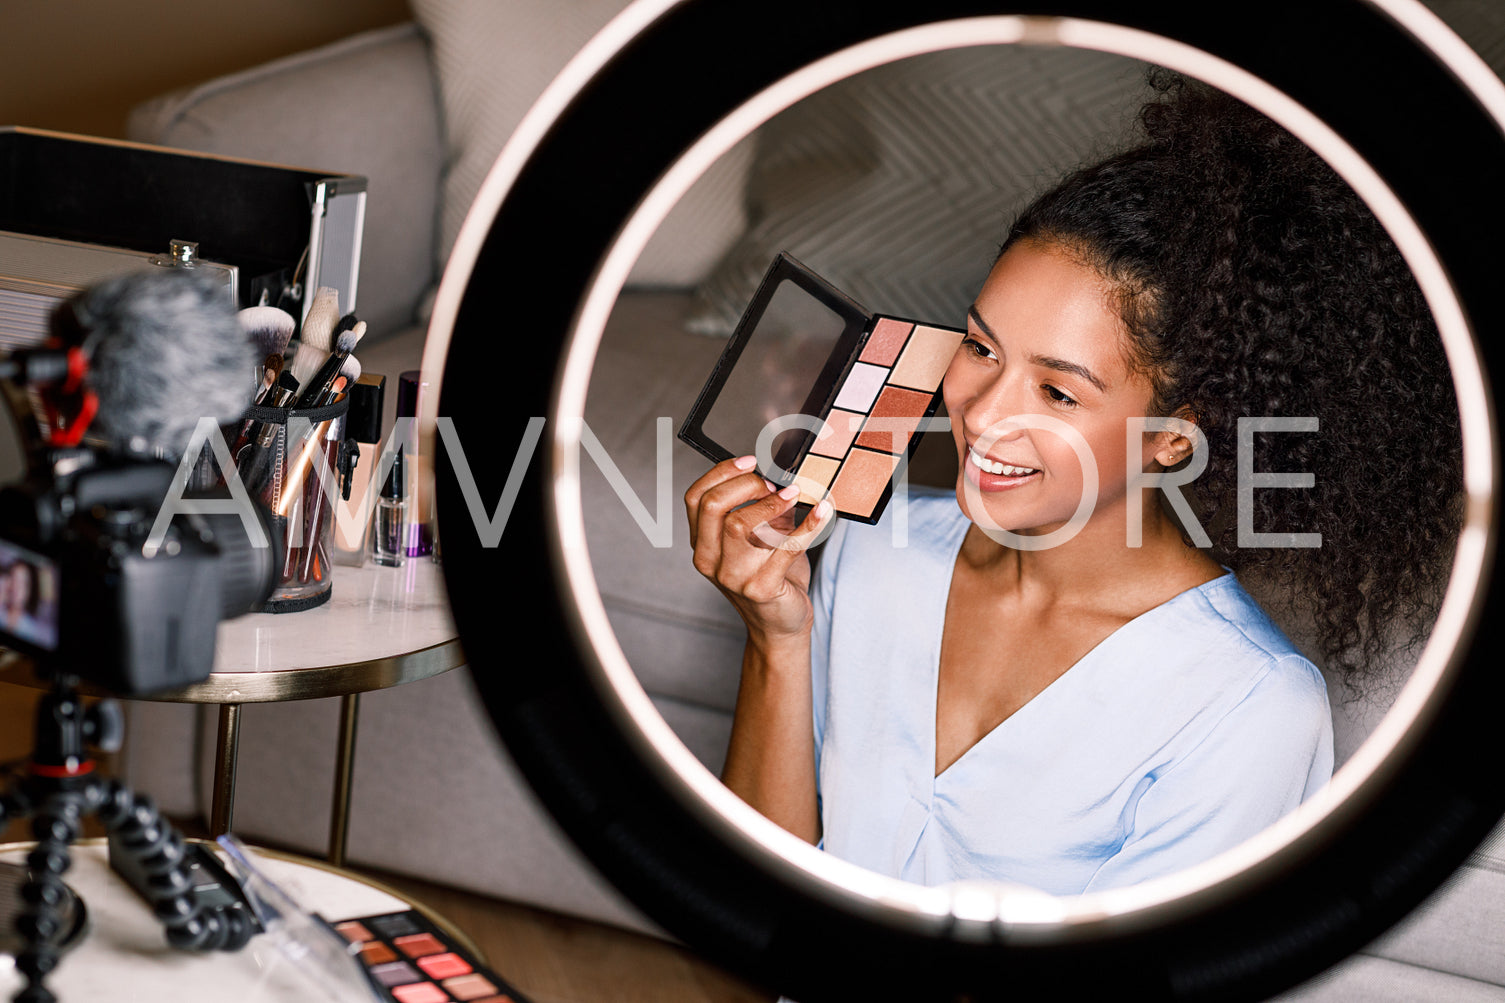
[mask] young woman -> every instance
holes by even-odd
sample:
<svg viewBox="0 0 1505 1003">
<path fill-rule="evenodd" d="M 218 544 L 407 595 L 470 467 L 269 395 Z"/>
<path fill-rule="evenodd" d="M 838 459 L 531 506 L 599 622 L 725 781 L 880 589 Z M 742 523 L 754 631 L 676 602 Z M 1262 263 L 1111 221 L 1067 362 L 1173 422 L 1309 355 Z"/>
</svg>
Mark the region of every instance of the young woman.
<svg viewBox="0 0 1505 1003">
<path fill-rule="evenodd" d="M 793 492 L 771 492 L 748 456 L 718 464 L 686 493 L 696 566 L 731 599 L 749 628 L 725 783 L 771 819 L 844 859 L 923 884 L 988 877 L 1068 895 L 1134 883 L 1206 860 L 1266 827 L 1320 789 L 1332 772 L 1331 720 L 1324 679 L 1247 594 L 1237 578 L 1254 576 L 1294 597 L 1319 634 L 1315 654 L 1334 670 L 1358 674 L 1393 637 L 1392 621 L 1432 601 L 1427 572 L 1446 560 L 1453 534 L 1461 448 L 1449 374 L 1430 316 L 1402 259 L 1360 200 L 1312 153 L 1274 124 L 1215 90 L 1159 76 L 1160 97 L 1142 111 L 1143 143 L 1069 177 L 1021 214 L 967 316 L 968 334 L 946 375 L 943 392 L 961 467 L 955 493 L 917 493 L 909 500 L 907 544 L 895 547 L 889 526 L 837 525 L 822 552 L 816 577 L 799 549 L 770 547 L 765 525 L 789 529 Z M 1195 510 L 1182 519 L 1159 491 L 1141 505 L 1135 475 L 1198 471 L 1185 490 Z M 1242 473 L 1296 475 L 1294 480 L 1240 484 Z M 799 530 L 809 534 L 831 517 L 822 504 Z M 1072 522 L 1085 491 L 1091 515 Z"/>
</svg>

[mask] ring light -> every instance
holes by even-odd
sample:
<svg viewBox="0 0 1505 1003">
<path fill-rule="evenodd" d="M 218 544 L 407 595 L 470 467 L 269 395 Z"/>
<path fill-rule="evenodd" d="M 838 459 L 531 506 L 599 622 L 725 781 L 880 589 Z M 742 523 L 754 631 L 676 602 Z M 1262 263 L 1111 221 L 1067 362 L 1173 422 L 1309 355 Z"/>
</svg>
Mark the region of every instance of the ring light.
<svg viewBox="0 0 1505 1003">
<path fill-rule="evenodd" d="M 563 72 L 502 152 L 459 237 L 436 304 L 424 368 L 445 371 L 434 413 L 447 417 L 470 454 L 440 460 L 438 493 L 451 605 L 479 690 L 510 751 L 545 805 L 604 874 L 655 920 L 717 962 L 806 1001 L 854 998 L 974 999 L 1097 992 L 1184 999 L 1260 999 L 1311 976 L 1366 943 L 1420 902 L 1466 857 L 1505 809 L 1505 781 L 1483 770 L 1505 688 L 1494 653 L 1500 596 L 1491 570 L 1498 524 L 1498 442 L 1487 385 L 1505 375 L 1505 309 L 1494 289 L 1504 269 L 1505 86 L 1416 0 L 1338 0 L 1315 9 L 1297 0 L 1267 0 L 1245 16 L 1169 0 L 1045 0 L 1030 6 L 960 2 L 787 5 L 771 0 L 644 0 L 623 13 Z M 1401 249 L 1433 311 L 1448 354 L 1463 418 L 1465 521 L 1444 606 L 1412 679 L 1383 724 L 1321 795 L 1243 847 L 1170 878 L 1074 900 L 975 885 L 924 888 L 886 879 L 830 858 L 764 820 L 719 784 L 674 738 L 636 681 L 607 623 L 585 553 L 578 473 L 584 397 L 606 317 L 635 257 L 674 202 L 714 159 L 780 109 L 855 72 L 920 52 L 986 43 L 1062 45 L 1116 52 L 1198 77 L 1251 103 L 1309 144 L 1364 198 Z M 506 453 L 539 416 L 546 416 L 542 455 L 518 488 L 506 463 L 479 463 L 481 436 L 493 430 Z M 484 380 L 501 349 L 489 320 L 500 302 L 512 316 L 508 364 L 535 380 L 502 399 Z M 475 498 L 513 508 L 497 545 L 482 544 L 469 509 Z"/>
</svg>

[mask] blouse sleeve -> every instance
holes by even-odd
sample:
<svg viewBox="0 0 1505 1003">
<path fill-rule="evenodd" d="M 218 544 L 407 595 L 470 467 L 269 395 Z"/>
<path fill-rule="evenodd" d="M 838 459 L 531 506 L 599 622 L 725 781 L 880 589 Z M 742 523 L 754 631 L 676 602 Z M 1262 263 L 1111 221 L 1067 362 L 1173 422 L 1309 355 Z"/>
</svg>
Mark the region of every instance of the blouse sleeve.
<svg viewBox="0 0 1505 1003">
<path fill-rule="evenodd" d="M 1331 717 L 1324 682 L 1316 667 L 1299 655 L 1282 657 L 1218 723 L 1195 749 L 1140 781 L 1141 795 L 1131 809 L 1123 844 L 1098 869 L 1084 891 L 1119 887 L 1167 875 L 1232 848 L 1275 822 L 1320 788 L 1330 776 L 1333 762 Z"/>
</svg>

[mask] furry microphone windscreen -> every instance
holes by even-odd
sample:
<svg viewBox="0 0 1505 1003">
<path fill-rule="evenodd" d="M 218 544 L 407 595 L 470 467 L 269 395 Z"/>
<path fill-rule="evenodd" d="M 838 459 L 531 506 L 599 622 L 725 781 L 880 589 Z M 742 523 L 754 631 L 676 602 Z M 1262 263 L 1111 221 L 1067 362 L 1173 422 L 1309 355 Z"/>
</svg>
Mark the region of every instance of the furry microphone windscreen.
<svg viewBox="0 0 1505 1003">
<path fill-rule="evenodd" d="M 238 320 L 236 306 L 221 281 L 183 269 L 164 269 L 107 280 L 78 293 L 69 303 L 87 344 L 92 344 L 87 381 L 99 397 L 99 409 L 89 434 L 114 446 L 139 451 L 158 450 L 173 458 L 180 457 L 201 417 L 211 417 L 221 425 L 241 417 L 254 391 L 253 375 L 258 359 Z"/>
</svg>

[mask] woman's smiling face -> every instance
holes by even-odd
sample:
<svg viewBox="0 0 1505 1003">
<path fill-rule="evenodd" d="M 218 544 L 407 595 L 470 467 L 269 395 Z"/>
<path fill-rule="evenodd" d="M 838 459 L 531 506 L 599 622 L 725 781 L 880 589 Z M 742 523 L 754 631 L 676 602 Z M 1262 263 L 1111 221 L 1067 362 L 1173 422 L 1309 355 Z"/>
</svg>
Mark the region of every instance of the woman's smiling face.
<svg viewBox="0 0 1505 1003">
<path fill-rule="evenodd" d="M 1059 247 L 1027 241 L 1014 245 L 998 260 L 969 313 L 967 336 L 948 369 L 942 388 L 962 466 L 956 491 L 963 510 L 976 523 L 975 501 L 986 508 L 985 524 L 1021 534 L 1043 534 L 1064 525 L 1076 511 L 1083 494 L 1083 467 L 1071 443 L 1057 433 L 1036 428 L 1008 428 L 1009 418 L 1058 420 L 1082 436 L 1096 463 L 1099 483 L 1093 519 L 1122 518 L 1127 468 L 1126 419 L 1147 415 L 1152 395 L 1151 382 L 1129 365 L 1123 324 L 1113 305 L 1112 286 L 1094 269 Z M 1133 459 L 1134 472 L 1143 471 L 1154 455 L 1149 440 Z"/>
</svg>

